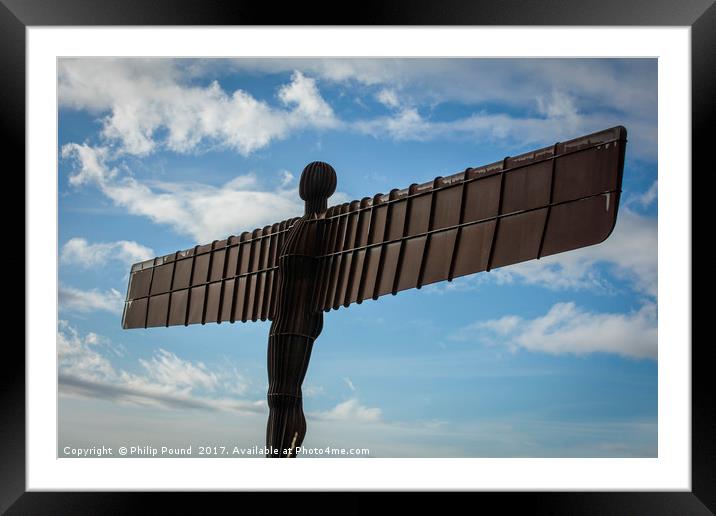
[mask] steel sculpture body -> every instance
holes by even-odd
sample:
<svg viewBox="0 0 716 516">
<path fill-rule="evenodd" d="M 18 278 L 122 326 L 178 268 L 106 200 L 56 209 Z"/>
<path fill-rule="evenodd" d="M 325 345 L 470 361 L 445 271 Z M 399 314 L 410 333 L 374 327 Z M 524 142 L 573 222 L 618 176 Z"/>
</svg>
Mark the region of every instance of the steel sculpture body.
<svg viewBox="0 0 716 516">
<path fill-rule="evenodd" d="M 308 165 L 301 175 L 299 193 L 305 204 L 304 216 L 132 265 L 123 318 L 124 329 L 217 322 L 272 320 L 268 343 L 269 409 L 266 442 L 270 457 L 294 457 L 306 434 L 301 388 L 313 346 L 323 327 L 323 312 L 400 291 L 600 243 L 610 235 L 615 225 L 620 195 L 627 130 L 620 126 L 562 143 L 425 183 L 328 208 L 327 201 L 336 189 L 336 173 L 330 165 L 318 161 Z"/>
</svg>

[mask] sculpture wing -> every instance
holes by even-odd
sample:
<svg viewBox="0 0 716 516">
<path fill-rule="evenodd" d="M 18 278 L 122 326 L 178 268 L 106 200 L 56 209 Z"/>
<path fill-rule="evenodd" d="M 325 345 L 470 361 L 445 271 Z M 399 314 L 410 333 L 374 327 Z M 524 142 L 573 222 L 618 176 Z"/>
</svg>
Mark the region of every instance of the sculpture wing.
<svg viewBox="0 0 716 516">
<path fill-rule="evenodd" d="M 615 225 L 620 194 L 626 142 L 626 128 L 620 126 L 524 154 L 426 183 L 329 208 L 325 214 L 324 247 L 321 254 L 315 301 L 316 310 L 329 310 L 432 283 L 596 244 L 606 239 Z"/>
<path fill-rule="evenodd" d="M 124 329 L 217 322 L 251 321 L 272 319 L 275 299 L 275 287 L 279 252 L 289 229 L 298 218 L 293 218 L 222 240 L 180 251 L 135 264 L 131 268 L 127 296 L 124 309 L 122 324 Z"/>
</svg>

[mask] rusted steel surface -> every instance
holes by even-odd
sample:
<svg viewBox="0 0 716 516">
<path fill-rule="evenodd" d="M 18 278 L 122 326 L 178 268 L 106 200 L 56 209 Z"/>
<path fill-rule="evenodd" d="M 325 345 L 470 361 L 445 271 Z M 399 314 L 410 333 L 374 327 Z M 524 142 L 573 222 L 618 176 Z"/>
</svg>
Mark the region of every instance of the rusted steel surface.
<svg viewBox="0 0 716 516">
<path fill-rule="evenodd" d="M 327 311 L 400 291 L 596 244 L 607 238 L 615 225 L 619 201 L 626 143 L 626 129 L 620 126 L 486 165 L 406 188 L 330 207 L 306 223 L 326 225 L 318 258 L 317 281 L 312 303 L 314 311 Z M 289 233 L 298 217 L 218 241 L 133 265 L 123 319 L 123 328 L 138 328 L 218 322 L 273 320 L 276 304 L 278 257 Z"/>
<path fill-rule="evenodd" d="M 327 237 L 320 266 L 321 286 L 316 297 L 316 309 L 327 311 L 387 294 L 513 264 L 599 243 L 607 238 L 615 225 L 620 194 L 627 131 L 620 126 L 514 157 L 425 183 L 329 208 L 325 214 Z"/>
<path fill-rule="evenodd" d="M 303 411 L 301 386 L 308 367 L 314 341 L 320 335 L 323 325 L 323 312 L 313 310 L 313 295 L 320 280 L 318 276 L 318 258 L 322 245 L 324 222 L 317 219 L 317 214 L 325 211 L 328 197 L 336 190 L 336 174 L 331 166 L 321 162 L 314 162 L 305 168 L 301 176 L 299 192 L 305 203 L 305 215 L 294 223 L 289 232 L 284 246 L 280 249 L 277 275 L 275 315 L 269 332 L 268 355 L 268 397 L 269 415 L 266 434 L 267 456 L 273 458 L 292 458 L 296 456 L 296 448 L 300 447 L 306 434 L 306 423 Z"/>
<path fill-rule="evenodd" d="M 136 264 L 132 266 L 123 319 L 123 328 L 138 328 L 229 321 L 251 321 L 271 319 L 275 297 L 275 286 L 279 252 L 291 227 L 299 218 L 293 218 L 206 245 L 202 245 Z"/>
</svg>

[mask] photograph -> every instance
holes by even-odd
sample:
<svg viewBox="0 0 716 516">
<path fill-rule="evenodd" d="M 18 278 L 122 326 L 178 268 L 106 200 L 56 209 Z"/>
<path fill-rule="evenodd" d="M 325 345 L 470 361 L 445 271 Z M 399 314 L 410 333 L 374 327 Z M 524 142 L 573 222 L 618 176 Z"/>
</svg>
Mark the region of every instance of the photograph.
<svg viewBox="0 0 716 516">
<path fill-rule="evenodd" d="M 56 61 L 57 111 L 57 458 L 301 458 L 659 458 L 658 248 L 659 204 L 659 60 L 654 57 L 499 57 L 58 57 Z"/>
</svg>

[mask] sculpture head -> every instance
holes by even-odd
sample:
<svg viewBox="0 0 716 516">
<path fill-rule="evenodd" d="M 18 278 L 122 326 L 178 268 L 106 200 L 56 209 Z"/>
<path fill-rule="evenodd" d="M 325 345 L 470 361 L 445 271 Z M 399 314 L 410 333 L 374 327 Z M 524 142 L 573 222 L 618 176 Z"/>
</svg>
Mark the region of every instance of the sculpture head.
<svg viewBox="0 0 716 516">
<path fill-rule="evenodd" d="M 305 202 L 306 210 L 306 214 L 323 212 L 327 207 L 327 199 L 335 192 L 337 184 L 337 178 L 336 173 L 332 166 L 324 162 L 318 161 L 307 164 L 301 175 L 299 186 L 299 195 Z"/>
</svg>

